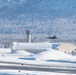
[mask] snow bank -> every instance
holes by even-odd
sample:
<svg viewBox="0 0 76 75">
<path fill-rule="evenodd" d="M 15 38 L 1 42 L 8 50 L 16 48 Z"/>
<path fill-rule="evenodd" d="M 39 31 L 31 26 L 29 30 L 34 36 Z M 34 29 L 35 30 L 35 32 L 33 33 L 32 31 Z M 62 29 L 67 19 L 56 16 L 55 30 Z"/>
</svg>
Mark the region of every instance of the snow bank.
<svg viewBox="0 0 76 75">
<path fill-rule="evenodd" d="M 38 60 L 51 60 L 55 59 L 53 60 L 58 59 L 64 60 L 69 59 L 76 59 L 76 57 L 70 56 L 72 55 L 65 54 L 65 53 L 54 50 L 49 50 L 47 51 L 42 52 L 39 54 L 35 55 L 35 58 Z"/>
<path fill-rule="evenodd" d="M 33 55 L 32 53 L 22 50 L 18 50 L 13 53 L 19 55 L 19 54 L 22 55 L 26 56 Z"/>
<path fill-rule="evenodd" d="M 0 53 L 10 53 L 11 52 L 11 48 L 0 48 Z"/>
</svg>

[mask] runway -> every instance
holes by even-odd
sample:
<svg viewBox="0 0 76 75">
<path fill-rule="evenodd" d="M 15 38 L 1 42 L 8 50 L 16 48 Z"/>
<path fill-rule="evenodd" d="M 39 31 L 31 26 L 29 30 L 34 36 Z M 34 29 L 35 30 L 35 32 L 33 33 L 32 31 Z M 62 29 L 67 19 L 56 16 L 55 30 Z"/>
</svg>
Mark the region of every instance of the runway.
<svg viewBox="0 0 76 75">
<path fill-rule="evenodd" d="M 16 70 L 20 70 L 18 71 L 23 70 L 36 71 L 48 72 L 52 72 L 63 73 L 76 74 L 76 68 L 72 68 L 60 67 L 53 67 L 55 66 L 51 67 L 44 66 L 38 65 L 34 65 L 28 64 L 30 65 L 25 64 L 27 65 L 19 64 L 13 64 L 12 66 L 12 62 L 10 65 L 1 65 L 0 63 L 0 69 L 4 69 L 8 70 L 6 69 L 13 70 L 11 69 Z"/>
</svg>

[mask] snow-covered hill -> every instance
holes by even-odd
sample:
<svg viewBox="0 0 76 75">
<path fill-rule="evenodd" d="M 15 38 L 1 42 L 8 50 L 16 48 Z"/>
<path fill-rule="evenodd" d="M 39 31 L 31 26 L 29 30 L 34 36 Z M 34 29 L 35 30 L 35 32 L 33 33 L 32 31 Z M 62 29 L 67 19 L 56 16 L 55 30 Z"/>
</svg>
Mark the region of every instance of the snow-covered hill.
<svg viewBox="0 0 76 75">
<path fill-rule="evenodd" d="M 76 30 L 76 0 L 0 0 L 0 34 L 25 34 L 25 30 L 28 29 L 32 30 L 33 33 L 42 34 L 48 34 L 57 35 L 58 37 L 63 38 L 64 35 L 65 39 L 67 37 L 71 39 L 75 39 L 76 33 L 75 34 Z"/>
<path fill-rule="evenodd" d="M 76 3 L 75 5 L 76 0 L 71 0 L 73 1 L 69 0 L 63 0 L 65 1 L 61 0 L 8 0 L 4 1 L 6 0 L 1 0 L 0 3 L 0 8 L 1 12 L 0 10 L 1 14 L 2 12 L 1 17 L 2 15 L 5 19 L 5 17 L 8 18 L 10 17 L 14 19 L 15 18 L 19 16 L 19 15 L 26 14 L 30 16 L 31 14 L 32 16 L 35 15 L 38 17 L 45 16 L 53 17 L 54 18 L 59 17 L 57 18 L 62 17 L 69 17 L 74 15 L 76 11 L 76 7 L 75 9 L 76 5 Z"/>
</svg>

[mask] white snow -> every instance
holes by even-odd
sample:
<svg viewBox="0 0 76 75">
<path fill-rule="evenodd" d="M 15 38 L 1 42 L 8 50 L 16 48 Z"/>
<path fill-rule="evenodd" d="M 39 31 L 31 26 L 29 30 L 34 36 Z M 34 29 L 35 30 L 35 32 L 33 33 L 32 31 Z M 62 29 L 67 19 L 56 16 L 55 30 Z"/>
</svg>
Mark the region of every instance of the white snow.
<svg viewBox="0 0 76 75">
<path fill-rule="evenodd" d="M 14 54 L 27 56 L 34 55 L 32 53 L 22 50 L 18 50 L 14 52 Z"/>
<path fill-rule="evenodd" d="M 12 58 L 18 58 L 24 56 L 26 57 L 34 55 L 34 54 L 31 53 L 24 50 L 17 50 L 12 53 L 11 54 L 11 49 L 6 49 L 2 48 L 4 49 L 0 49 L 0 57 L 12 57 L 10 58 L 14 57 Z"/>
<path fill-rule="evenodd" d="M 3 54 L 7 53 L 11 53 L 11 48 L 0 48 L 0 54 L 3 53 Z"/>
<path fill-rule="evenodd" d="M 44 72 L 32 71 L 28 71 L 24 70 L 24 71 L 19 70 L 21 71 L 17 70 L 12 70 L 14 69 L 10 70 L 9 69 L 7 70 L 2 69 L 1 71 L 0 69 L 0 75 L 12 75 L 10 74 L 17 75 L 76 75 L 76 74 L 71 74 L 61 73 L 49 72 Z"/>
<path fill-rule="evenodd" d="M 36 67 L 43 67 L 41 65 L 47 65 L 48 68 L 48 65 L 50 69 L 51 66 L 64 68 L 64 67 L 68 68 L 66 67 L 74 67 L 72 68 L 76 67 L 76 63 L 70 63 L 56 62 L 49 62 L 45 60 L 63 60 L 76 61 L 76 56 L 67 55 L 67 54 L 51 49 L 47 49 L 49 50 L 42 52 L 38 54 L 36 54 L 34 55 L 28 52 L 21 50 L 19 50 L 13 53 L 9 53 L 12 51 L 8 50 L 6 52 L 4 48 L 4 51 L 2 48 L 2 53 L 0 48 L 0 50 L 0 61 L 7 62 L 12 62 L 24 64 L 37 65 L 39 65 Z M 38 71 L 40 72 L 36 71 L 38 72 L 34 71 L 28 71 L 24 70 L 26 71 L 20 70 L 20 72 L 17 70 L 11 70 L 7 69 L 9 70 L 0 70 L 0 74 L 2 75 L 3 74 L 10 74 L 8 75 L 13 74 L 15 75 L 16 74 L 20 75 L 18 74 L 23 75 L 74 75 L 72 74 L 64 73 L 50 72 L 42 72 Z M 31 56 L 37 60 L 32 60 L 18 59 L 21 58 L 27 58 L 25 57 L 30 58 L 31 58 L 30 55 L 33 55 Z M 0 65 L 9 65 L 7 66 L 13 65 L 11 66 L 15 65 L 18 66 L 18 64 L 14 64 L 12 63 L 10 64 L 6 63 L 8 64 L 4 63 L 0 63 Z M 19 66 L 21 66 L 20 64 Z M 47 66 L 43 66 L 45 67 Z M 7 53 L 4 53 L 5 52 Z"/>
<path fill-rule="evenodd" d="M 55 59 L 68 60 L 76 60 L 76 57 L 69 55 L 59 51 L 51 49 L 48 50 L 43 52 L 42 52 L 39 54 L 35 55 L 36 59 L 39 60 L 49 60 L 54 59 L 57 60 Z"/>
</svg>

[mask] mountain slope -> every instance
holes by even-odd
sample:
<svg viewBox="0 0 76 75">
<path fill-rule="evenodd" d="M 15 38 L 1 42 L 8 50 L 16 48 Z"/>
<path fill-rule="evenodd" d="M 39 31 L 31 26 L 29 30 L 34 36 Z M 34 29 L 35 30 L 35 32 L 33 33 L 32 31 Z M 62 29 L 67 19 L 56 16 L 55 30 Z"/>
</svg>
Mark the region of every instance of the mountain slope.
<svg viewBox="0 0 76 75">
<path fill-rule="evenodd" d="M 76 17 L 75 19 L 76 11 L 76 0 L 5 0 L 7 1 L 3 0 L 0 0 L 0 34 L 25 34 L 25 30 L 27 29 L 31 29 L 32 31 L 41 34 L 39 33 L 45 34 L 49 34 L 62 35 L 71 36 L 69 35 L 73 36 L 72 39 L 76 34 L 76 29 L 75 31 L 76 25 L 75 26 L 76 21 Z"/>
</svg>

